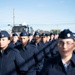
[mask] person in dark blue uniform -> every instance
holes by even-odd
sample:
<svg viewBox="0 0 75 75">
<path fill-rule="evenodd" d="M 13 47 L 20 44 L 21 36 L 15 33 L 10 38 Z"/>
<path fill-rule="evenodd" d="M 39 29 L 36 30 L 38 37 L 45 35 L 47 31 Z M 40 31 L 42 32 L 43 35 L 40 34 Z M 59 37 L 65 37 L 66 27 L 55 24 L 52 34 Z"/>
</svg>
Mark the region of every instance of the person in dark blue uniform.
<svg viewBox="0 0 75 75">
<path fill-rule="evenodd" d="M 41 35 L 37 30 L 34 34 L 34 40 L 35 40 L 33 44 L 37 46 L 37 48 L 40 44 L 41 39 Z"/>
<path fill-rule="evenodd" d="M 23 58 L 24 59 L 25 59 L 27 63 L 26 63 L 28 66 L 28 70 L 26 75 L 36 75 L 36 69 L 39 65 L 40 67 L 40 59 L 41 61 L 39 54 L 38 56 L 38 51 L 35 45 L 30 44 L 29 42 L 28 33 L 26 32 L 21 32 L 20 36 L 21 44 L 15 47 L 20 51 L 20 53 Z"/>
<path fill-rule="evenodd" d="M 11 46 L 13 48 L 21 43 L 17 34 L 15 33 L 13 33 L 10 41 L 9 46 Z"/>
<path fill-rule="evenodd" d="M 54 35 L 54 40 L 57 40 L 59 35 L 60 34 L 56 33 Z"/>
<path fill-rule="evenodd" d="M 15 46 L 20 44 L 21 43 L 19 39 L 18 34 L 14 33 L 12 35 L 12 42 Z"/>
<path fill-rule="evenodd" d="M 57 45 L 58 39 L 54 40 L 53 39 L 51 46 L 50 44 L 50 49 L 51 57 L 53 57 L 57 55 L 58 55 L 59 51 L 58 53 L 58 49 Z"/>
<path fill-rule="evenodd" d="M 33 41 L 33 34 L 31 33 L 28 34 L 29 38 L 29 42 L 32 43 Z"/>
<path fill-rule="evenodd" d="M 46 60 L 51 57 L 50 49 L 49 45 L 50 45 L 48 41 L 47 40 L 48 36 L 47 33 L 42 33 L 41 38 L 41 42 L 43 50 L 44 56 L 45 61 Z"/>
<path fill-rule="evenodd" d="M 41 35 L 37 30 L 34 34 L 34 40 L 31 44 L 35 45 L 38 50 L 38 56 L 40 56 L 40 60 L 41 58 L 40 63 L 41 64 L 37 67 L 36 72 L 37 70 L 37 75 L 39 75 L 39 73 L 41 70 L 43 66 L 44 60 L 44 56 L 42 48 L 41 39 Z"/>
<path fill-rule="evenodd" d="M 75 54 L 73 53 L 75 42 L 74 43 L 74 38 L 73 33 L 68 29 L 64 29 L 66 30 L 61 31 L 61 33 L 59 34 L 57 46 L 58 46 L 59 55 L 56 56 L 46 62 L 45 63 L 43 69 L 41 71 L 40 75 L 75 75 Z"/>
<path fill-rule="evenodd" d="M 25 74 L 28 69 L 27 65 L 25 65 L 25 60 L 21 57 L 20 52 L 16 49 L 13 48 L 9 46 L 10 38 L 10 34 L 9 36 L 8 32 L 3 30 L 4 31 L 0 31 L 0 75 L 25 75 Z"/>
<path fill-rule="evenodd" d="M 54 33 L 50 33 L 50 41 L 54 40 Z"/>
<path fill-rule="evenodd" d="M 47 35 L 46 34 L 47 38 L 47 42 L 50 42 L 50 34 L 48 33 L 46 33 Z"/>
</svg>

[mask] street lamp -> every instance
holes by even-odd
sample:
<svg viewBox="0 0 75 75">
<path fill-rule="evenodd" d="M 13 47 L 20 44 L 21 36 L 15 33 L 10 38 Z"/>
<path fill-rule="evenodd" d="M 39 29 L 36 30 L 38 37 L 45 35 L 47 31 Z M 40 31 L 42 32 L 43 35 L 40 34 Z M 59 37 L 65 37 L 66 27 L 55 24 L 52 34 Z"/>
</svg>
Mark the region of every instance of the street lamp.
<svg viewBox="0 0 75 75">
<path fill-rule="evenodd" d="M 57 35 L 58 33 L 58 23 L 57 25 Z"/>
</svg>

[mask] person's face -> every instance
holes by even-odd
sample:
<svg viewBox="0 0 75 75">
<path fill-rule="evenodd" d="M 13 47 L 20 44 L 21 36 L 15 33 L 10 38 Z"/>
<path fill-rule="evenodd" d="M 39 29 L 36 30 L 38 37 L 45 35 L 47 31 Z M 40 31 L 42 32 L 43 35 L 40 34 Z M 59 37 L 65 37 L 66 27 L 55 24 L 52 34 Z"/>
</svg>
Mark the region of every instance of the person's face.
<svg viewBox="0 0 75 75">
<path fill-rule="evenodd" d="M 20 39 L 22 44 L 25 45 L 28 41 L 28 36 L 21 36 Z"/>
<path fill-rule="evenodd" d="M 12 40 L 14 43 L 17 42 L 18 38 L 18 36 L 14 36 L 13 35 Z"/>
<path fill-rule="evenodd" d="M 58 43 L 57 46 L 58 44 L 58 49 L 61 56 L 62 57 L 66 57 L 72 54 L 72 53 L 74 49 L 74 40 L 72 39 L 58 39 Z"/>
<path fill-rule="evenodd" d="M 54 39 L 54 35 L 51 35 L 50 38 L 52 41 Z"/>
<path fill-rule="evenodd" d="M 42 39 L 39 37 L 34 37 L 35 41 L 38 42 Z"/>
<path fill-rule="evenodd" d="M 43 35 L 42 40 L 44 43 L 47 42 L 47 38 L 48 37 L 44 36 Z"/>
<path fill-rule="evenodd" d="M 29 40 L 30 42 L 33 38 L 33 36 L 29 36 Z"/>
<path fill-rule="evenodd" d="M 56 35 L 55 34 L 54 39 L 58 39 L 58 35 Z"/>
<path fill-rule="evenodd" d="M 50 39 L 50 36 L 47 36 L 47 41 L 51 40 Z"/>
<path fill-rule="evenodd" d="M 3 37 L 5 38 L 0 38 L 0 47 L 1 49 L 5 49 L 8 45 L 10 41 L 9 42 L 8 37 Z"/>
</svg>

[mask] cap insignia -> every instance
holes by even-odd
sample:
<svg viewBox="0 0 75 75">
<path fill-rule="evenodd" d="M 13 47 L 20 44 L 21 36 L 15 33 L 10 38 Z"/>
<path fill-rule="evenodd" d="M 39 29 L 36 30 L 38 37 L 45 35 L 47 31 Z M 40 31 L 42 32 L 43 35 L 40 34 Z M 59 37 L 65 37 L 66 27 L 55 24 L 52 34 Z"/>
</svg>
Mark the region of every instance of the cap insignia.
<svg viewBox="0 0 75 75">
<path fill-rule="evenodd" d="M 67 35 L 67 37 L 70 37 L 71 36 L 69 32 Z"/>
</svg>

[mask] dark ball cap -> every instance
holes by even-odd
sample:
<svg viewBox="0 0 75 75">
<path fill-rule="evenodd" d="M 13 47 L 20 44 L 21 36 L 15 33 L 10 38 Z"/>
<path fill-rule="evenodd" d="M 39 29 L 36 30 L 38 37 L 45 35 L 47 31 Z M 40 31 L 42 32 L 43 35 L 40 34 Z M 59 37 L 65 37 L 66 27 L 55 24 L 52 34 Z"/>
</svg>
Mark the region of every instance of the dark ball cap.
<svg viewBox="0 0 75 75">
<path fill-rule="evenodd" d="M 73 33 L 74 39 L 75 37 L 75 33 Z"/>
<path fill-rule="evenodd" d="M 29 32 L 28 36 L 32 36 L 34 34 L 30 33 Z"/>
<path fill-rule="evenodd" d="M 42 35 L 40 33 L 36 31 L 34 34 L 35 37 L 40 37 Z"/>
<path fill-rule="evenodd" d="M 47 36 L 47 33 L 42 33 L 41 36 L 44 37 L 42 36 Z"/>
<path fill-rule="evenodd" d="M 50 33 L 50 36 L 54 35 L 54 33 Z"/>
<path fill-rule="evenodd" d="M 12 36 L 18 36 L 15 32 Z"/>
<path fill-rule="evenodd" d="M 20 36 L 28 36 L 28 33 L 26 32 L 21 32 Z"/>
<path fill-rule="evenodd" d="M 9 33 L 7 31 L 3 30 L 1 31 L 0 32 L 0 38 L 9 37 L 10 37 Z"/>
<path fill-rule="evenodd" d="M 61 31 L 58 38 L 65 39 L 72 38 L 73 39 L 74 38 L 73 33 L 73 32 L 68 29 L 63 29 L 65 30 Z"/>
</svg>

